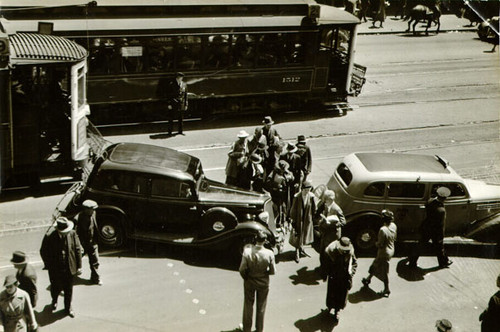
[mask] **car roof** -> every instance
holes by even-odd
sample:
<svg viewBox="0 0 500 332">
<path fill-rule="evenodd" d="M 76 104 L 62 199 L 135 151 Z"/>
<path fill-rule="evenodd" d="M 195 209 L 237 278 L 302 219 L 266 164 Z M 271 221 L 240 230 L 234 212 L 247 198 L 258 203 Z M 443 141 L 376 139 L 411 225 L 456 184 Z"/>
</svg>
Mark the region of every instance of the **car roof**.
<svg viewBox="0 0 500 332">
<path fill-rule="evenodd" d="M 200 162 L 198 158 L 176 150 L 164 147 L 137 143 L 119 143 L 110 147 L 107 151 L 107 156 L 105 160 L 101 165 L 101 169 L 109 169 L 133 171 L 145 173 L 150 173 L 162 175 L 167 175 L 175 177 L 180 177 L 184 179 L 192 179 L 197 177 L 196 174 Z"/>
<path fill-rule="evenodd" d="M 369 172 L 395 171 L 396 172 L 426 172 L 446 174 L 450 173 L 449 169 L 434 156 L 430 155 L 407 154 L 395 153 L 355 153 L 356 156 Z"/>
<path fill-rule="evenodd" d="M 353 182 L 365 183 L 377 181 L 408 181 L 437 182 L 444 181 L 463 182 L 463 179 L 450 167 L 446 161 L 438 156 L 416 154 L 396 153 L 354 153 L 344 157 L 344 163 L 348 166 L 354 177 Z"/>
</svg>

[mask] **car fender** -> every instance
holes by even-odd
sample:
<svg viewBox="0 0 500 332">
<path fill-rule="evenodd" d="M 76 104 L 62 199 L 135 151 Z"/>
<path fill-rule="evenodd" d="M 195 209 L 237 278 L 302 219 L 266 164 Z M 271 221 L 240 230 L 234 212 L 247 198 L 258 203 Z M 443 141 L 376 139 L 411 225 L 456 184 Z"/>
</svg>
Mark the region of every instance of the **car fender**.
<svg viewBox="0 0 500 332">
<path fill-rule="evenodd" d="M 96 211 L 97 215 L 105 213 L 110 213 L 116 215 L 120 217 L 120 222 L 126 227 L 123 227 L 127 230 L 129 229 L 130 225 L 126 214 L 125 211 L 118 207 L 111 205 L 99 205 Z"/>
<path fill-rule="evenodd" d="M 482 220 L 477 221 L 469 225 L 467 229 L 464 233 L 464 237 L 473 239 L 477 241 L 486 242 L 496 242 L 500 233 L 500 213 L 490 216 Z M 493 235 L 497 233 L 497 236 Z"/>
<path fill-rule="evenodd" d="M 351 227 L 355 226 L 356 225 L 364 220 L 372 218 L 376 219 L 381 220 L 381 214 L 377 212 L 373 211 L 363 211 L 365 212 L 361 212 L 345 216 L 346 220 L 346 226 Z"/>
</svg>

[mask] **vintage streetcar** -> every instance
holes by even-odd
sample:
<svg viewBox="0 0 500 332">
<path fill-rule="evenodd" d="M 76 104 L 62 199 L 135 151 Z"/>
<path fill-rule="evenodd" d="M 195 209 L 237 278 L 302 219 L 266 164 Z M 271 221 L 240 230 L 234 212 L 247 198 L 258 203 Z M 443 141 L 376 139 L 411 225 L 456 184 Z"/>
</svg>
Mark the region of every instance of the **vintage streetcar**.
<svg viewBox="0 0 500 332">
<path fill-rule="evenodd" d="M 210 1 L 188 0 L 166 2 L 155 0 L 129 2 L 110 0 L 91 2 L 85 5 L 75 1 L 56 2 L 24 0 L 2 1 L 2 14 L 11 20 L 18 30 L 29 32 L 43 30 L 75 41 L 89 50 L 88 100 L 92 108 L 93 123 L 122 122 L 130 121 L 140 115 L 141 120 L 163 117 L 166 109 L 162 88 L 165 82 L 178 72 L 183 72 L 188 86 L 189 98 L 188 116 L 202 117 L 223 113 L 269 112 L 280 110 L 300 110 L 307 112 L 325 108 L 345 112 L 349 109 L 347 97 L 359 95 L 363 85 L 366 68 L 354 63 L 358 18 L 340 8 L 319 4 L 311 0 L 247 1 L 227 0 Z"/>
<path fill-rule="evenodd" d="M 89 109 L 86 97 L 87 50 L 78 44 L 63 37 L 29 32 L 24 33 L 13 30 L 8 20 L 0 19 L 0 164 L 0 191 L 14 187 L 35 185 L 43 181 L 65 178 L 80 178 L 80 172 L 89 157 L 90 140 L 87 132 Z"/>
</svg>

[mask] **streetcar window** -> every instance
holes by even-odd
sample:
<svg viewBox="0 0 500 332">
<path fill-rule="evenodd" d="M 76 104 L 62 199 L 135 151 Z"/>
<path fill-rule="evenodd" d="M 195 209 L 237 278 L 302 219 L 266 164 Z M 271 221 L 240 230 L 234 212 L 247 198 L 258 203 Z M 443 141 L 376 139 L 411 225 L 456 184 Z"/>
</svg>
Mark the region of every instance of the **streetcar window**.
<svg viewBox="0 0 500 332">
<path fill-rule="evenodd" d="M 208 37 L 208 48 L 206 62 L 207 67 L 213 67 L 217 68 L 229 66 L 229 35 L 212 35 Z"/>
<path fill-rule="evenodd" d="M 148 66 L 147 71 L 152 72 L 156 72 L 172 70 L 174 62 L 175 41 L 173 37 L 158 37 L 150 40 L 147 47 Z"/>
<path fill-rule="evenodd" d="M 247 68 L 249 67 L 253 67 L 254 63 L 255 51 L 255 43 L 254 38 L 246 34 L 234 35 L 232 39 L 232 43 L 231 52 L 232 50 L 233 63 L 238 67 L 243 67 Z"/>
<path fill-rule="evenodd" d="M 143 47 L 139 41 L 135 39 L 128 41 L 125 37 L 122 40 L 122 45 L 120 48 L 120 54 L 122 58 L 122 71 L 128 73 L 133 73 L 142 72 L 144 66 L 143 63 L 143 57 L 144 51 Z"/>
<path fill-rule="evenodd" d="M 197 36 L 178 36 L 178 42 L 176 56 L 176 64 L 178 69 L 195 69 L 200 68 L 202 53 L 202 41 L 201 37 Z"/>
</svg>

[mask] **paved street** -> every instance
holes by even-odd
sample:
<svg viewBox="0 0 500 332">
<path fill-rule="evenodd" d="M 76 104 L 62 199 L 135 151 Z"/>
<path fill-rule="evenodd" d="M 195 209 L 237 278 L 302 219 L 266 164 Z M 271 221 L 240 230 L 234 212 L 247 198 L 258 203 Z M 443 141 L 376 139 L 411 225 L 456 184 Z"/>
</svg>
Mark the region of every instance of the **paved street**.
<svg viewBox="0 0 500 332">
<path fill-rule="evenodd" d="M 278 131 L 285 140 L 294 142 L 298 134 L 305 134 L 314 156 L 312 180 L 315 185 L 325 183 L 342 156 L 355 151 L 400 151 L 443 155 L 462 176 L 500 183 L 499 115 L 500 101 L 500 63 L 498 53 L 483 52 L 491 46 L 478 40 L 475 32 L 464 26 L 469 22 L 445 15 L 442 20 L 442 29 L 451 32 L 425 37 L 412 37 L 402 33 L 407 23 L 388 18 L 384 29 L 369 29 L 370 22 L 360 25 L 356 61 L 367 66 L 367 82 L 361 95 L 349 101 L 357 107 L 345 116 L 337 117 L 318 113 L 273 115 Z M 234 331 L 242 319 L 243 283 L 233 264 L 228 264 L 221 253 L 181 252 L 162 246 L 139 245 L 126 251 L 104 253 L 101 258 L 102 287 L 89 285 L 88 260 L 84 257 L 84 274 L 75 287 L 74 308 L 77 316 L 73 319 L 49 312 L 48 272 L 43 271 L 38 252 L 42 236 L 52 211 L 66 187 L 55 186 L 33 195 L 24 191 L 6 193 L 0 200 L 0 274 L 2 278 L 13 269 L 9 262 L 12 250 L 21 249 L 27 252 L 37 269 L 40 294 L 37 317 L 43 331 Z M 454 324 L 454 332 L 480 331 L 478 317 L 496 289 L 495 280 L 500 270 L 498 247 L 477 245 L 450 237 L 445 243 L 454 263 L 449 269 L 435 270 L 436 257 L 424 256 L 419 262 L 421 270 L 410 272 L 404 266 L 405 248 L 401 246 L 391 262 L 391 296 L 387 299 L 376 294 L 384 285 L 374 279 L 371 290 L 361 288 L 361 278 L 365 276 L 373 258 L 361 257 L 346 310 L 342 312 L 338 325 L 328 316 L 321 313 L 325 303 L 326 284 L 319 280 L 314 270 L 318 265 L 318 255 L 310 248 L 305 249 L 313 256 L 295 264 L 288 245 L 277 267 L 279 272 L 273 277 L 266 316 L 266 331 L 433 331 L 436 319 L 447 318 Z M 138 127 L 104 128 L 103 132 L 111 142 L 141 142 L 176 148 L 200 157 L 207 176 L 222 181 L 228 148 L 240 130 L 252 132 L 262 119 L 260 115 L 214 120 L 210 123 L 190 122 L 185 125 L 185 135 L 165 138 L 163 124 Z"/>
<path fill-rule="evenodd" d="M 40 294 L 37 316 L 43 331 L 163 331 L 234 331 L 241 319 L 243 292 L 242 280 L 232 265 L 219 254 L 194 252 L 182 254 L 164 246 L 139 246 L 130 251 L 104 254 L 101 258 L 101 271 L 103 286 L 90 285 L 87 280 L 90 276 L 87 258 L 84 258 L 84 273 L 74 288 L 74 306 L 76 318 L 63 317 L 61 313 L 51 314 L 49 310 L 48 273 L 41 270 L 41 263 L 36 264 Z M 390 279 L 392 292 L 389 298 L 380 298 L 376 293 L 383 288 L 382 283 L 374 278 L 370 289 L 362 289 L 361 278 L 365 276 L 373 258 L 360 258 L 346 309 L 342 311 L 338 325 L 328 316 L 320 313 L 325 306 L 326 283 L 320 280 L 314 270 L 319 264 L 318 254 L 311 248 L 305 249 L 313 257 L 302 259 L 298 265 L 293 261 L 291 249 L 288 243 L 277 267 L 277 274 L 272 278 L 266 318 L 266 331 L 401 331 L 399 324 L 404 324 L 406 332 L 431 330 L 437 319 L 446 318 L 453 322 L 457 332 L 479 331 L 478 316 L 484 309 L 490 296 L 495 292 L 495 280 L 499 267 L 497 259 L 486 258 L 490 255 L 479 247 L 469 249 L 465 246 L 447 246 L 455 263 L 448 269 L 436 270 L 437 261 L 435 257 L 422 257 L 419 261 L 420 270 L 413 272 L 404 267 L 404 256 L 396 255 L 391 262 Z M 30 232 L 27 238 L 34 242 L 41 240 L 42 232 Z M 11 267 L 3 267 L 0 272 L 4 276 Z M 62 307 L 62 297 L 59 302 Z"/>
</svg>

